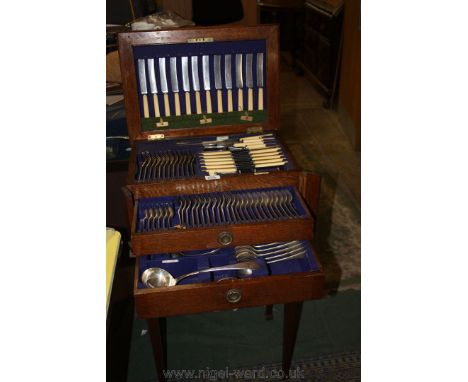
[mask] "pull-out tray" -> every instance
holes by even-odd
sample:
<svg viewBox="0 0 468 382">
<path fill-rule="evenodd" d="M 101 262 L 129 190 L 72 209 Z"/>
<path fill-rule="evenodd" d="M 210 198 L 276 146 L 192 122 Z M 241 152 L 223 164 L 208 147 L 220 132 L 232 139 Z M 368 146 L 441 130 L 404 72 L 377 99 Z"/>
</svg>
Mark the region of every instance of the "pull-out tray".
<svg viewBox="0 0 468 382">
<path fill-rule="evenodd" d="M 233 248 L 222 248 L 210 251 L 202 250 L 176 254 L 172 253 L 142 256 L 137 259 L 135 273 L 134 292 L 137 313 L 143 318 L 148 317 L 167 316 L 216 310 L 223 310 L 244 307 L 264 305 L 320 298 L 323 292 L 324 277 L 321 266 L 309 242 L 304 240 L 285 243 L 273 243 L 258 246 L 258 255 L 255 260 L 260 267 L 249 276 L 238 271 L 228 270 L 198 274 L 182 280 L 177 285 L 149 289 L 142 281 L 142 275 L 148 268 L 164 268 L 176 278 L 184 274 L 209 268 L 235 264 L 246 260 L 241 257 L 244 250 L 239 247 Z M 303 255 L 298 258 L 291 258 L 299 254 Z M 272 254 L 264 257 L 266 251 Z"/>
<path fill-rule="evenodd" d="M 131 244 L 133 253 L 137 256 L 157 253 L 187 251 L 201 249 L 212 249 L 223 246 L 247 245 L 253 243 L 262 244 L 281 241 L 298 240 L 311 240 L 313 236 L 314 220 L 305 203 L 294 186 L 286 186 L 230 191 L 140 199 L 136 201 L 133 214 Z"/>
</svg>

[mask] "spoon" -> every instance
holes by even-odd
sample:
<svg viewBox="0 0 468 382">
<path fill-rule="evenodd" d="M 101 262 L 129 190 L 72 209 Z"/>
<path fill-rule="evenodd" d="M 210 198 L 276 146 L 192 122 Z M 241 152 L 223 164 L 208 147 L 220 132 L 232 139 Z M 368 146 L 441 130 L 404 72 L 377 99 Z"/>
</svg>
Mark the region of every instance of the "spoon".
<svg viewBox="0 0 468 382">
<path fill-rule="evenodd" d="M 260 265 L 254 261 L 245 262 L 223 266 L 204 269 L 185 274 L 176 278 L 166 270 L 161 268 L 149 268 L 142 273 L 142 281 L 145 286 L 149 288 L 157 288 L 161 287 L 174 286 L 183 279 L 197 274 L 225 270 L 249 270 L 251 275 L 252 271 L 260 268 Z"/>
</svg>

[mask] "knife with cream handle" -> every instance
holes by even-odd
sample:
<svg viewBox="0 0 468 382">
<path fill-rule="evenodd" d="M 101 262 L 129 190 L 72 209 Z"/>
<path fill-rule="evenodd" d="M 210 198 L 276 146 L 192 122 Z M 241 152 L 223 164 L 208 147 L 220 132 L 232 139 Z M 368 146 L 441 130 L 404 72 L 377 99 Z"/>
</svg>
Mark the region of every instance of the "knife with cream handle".
<svg viewBox="0 0 468 382">
<path fill-rule="evenodd" d="M 155 117 L 159 118 L 160 116 L 159 104 L 157 94 L 158 93 L 157 89 L 155 71 L 154 63 L 154 59 L 152 59 L 154 58 L 148 59 L 148 71 L 150 87 L 150 90 L 153 96 L 154 111 Z"/>
<path fill-rule="evenodd" d="M 138 59 L 138 71 L 139 77 L 140 91 L 142 95 L 143 99 L 143 110 L 144 118 L 149 118 L 149 111 L 147 95 L 146 73 L 145 64 L 145 60 L 143 59 Z"/>
</svg>

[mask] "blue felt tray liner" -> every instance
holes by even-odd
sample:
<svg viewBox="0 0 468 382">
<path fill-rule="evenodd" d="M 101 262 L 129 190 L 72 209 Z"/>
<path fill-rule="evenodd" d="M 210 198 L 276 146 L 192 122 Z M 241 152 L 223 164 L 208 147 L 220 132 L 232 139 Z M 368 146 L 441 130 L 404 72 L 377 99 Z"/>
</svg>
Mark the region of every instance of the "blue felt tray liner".
<svg viewBox="0 0 468 382">
<path fill-rule="evenodd" d="M 173 208 L 175 212 L 173 217 L 170 222 L 171 229 L 175 229 L 175 227 L 181 223 L 179 220 L 178 211 L 180 207 L 180 198 L 201 198 L 205 197 L 208 198 L 212 195 L 221 195 L 224 193 L 211 193 L 179 196 L 171 196 L 152 198 L 144 198 L 139 200 L 137 215 L 137 227 L 136 225 L 137 232 L 143 232 L 140 225 L 140 222 L 144 216 L 144 210 L 150 208 L 161 207 L 169 205 Z M 253 193 L 267 191 L 271 191 L 288 190 L 291 194 L 293 198 L 292 203 L 298 214 L 297 218 L 302 218 L 308 216 L 308 213 L 303 206 L 297 193 L 292 185 L 287 187 L 261 188 L 248 190 L 228 191 L 233 195 L 238 194 Z M 257 220 L 248 222 L 239 221 L 234 224 L 242 224 L 256 222 L 264 222 L 265 220 L 260 217 Z M 249 213 L 253 212 L 251 209 Z"/>
<path fill-rule="evenodd" d="M 171 254 L 162 254 L 142 256 L 138 258 L 139 264 L 139 271 L 138 288 L 142 289 L 146 288 L 141 281 L 141 276 L 146 269 L 153 267 L 158 267 L 166 269 L 175 277 L 197 270 L 205 269 L 211 267 L 227 265 L 236 263 L 234 248 L 222 248 L 216 254 L 210 255 L 197 255 L 197 253 L 203 253 L 208 251 L 205 250 L 185 252 L 186 256 L 175 259 Z M 266 264 L 264 260 L 260 258 L 258 260 L 261 265 L 260 269 L 253 272 L 254 273 L 246 278 L 252 278 L 273 275 L 279 275 L 292 273 L 296 273 L 321 270 L 316 260 L 310 243 L 306 241 L 302 241 L 307 250 L 306 258 L 290 260 L 271 264 Z M 240 278 L 236 271 L 220 271 L 214 272 L 204 273 L 184 279 L 178 285 L 201 283 L 214 282 L 227 278 Z M 178 262 L 170 262 L 176 260 Z"/>
<path fill-rule="evenodd" d="M 159 74 L 159 57 L 166 57 L 166 68 L 171 116 L 175 115 L 175 106 L 170 75 L 169 57 L 177 57 L 177 76 L 179 88 L 179 96 L 182 115 L 186 114 L 185 96 L 183 91 L 181 62 L 180 57 L 188 55 L 189 69 L 191 106 L 192 114 L 195 109 L 195 93 L 193 89 L 191 56 L 198 56 L 198 71 L 200 83 L 200 94 L 202 106 L 202 110 L 206 110 L 206 95 L 203 86 L 202 55 L 210 55 L 210 77 L 212 109 L 214 113 L 218 112 L 216 99 L 217 91 L 214 86 L 214 55 L 222 55 L 221 63 L 222 83 L 223 87 L 222 94 L 224 111 L 227 111 L 227 94 L 224 77 L 225 67 L 224 54 L 231 54 L 231 75 L 233 87 L 232 91 L 233 97 L 233 110 L 238 110 L 238 102 L 235 72 L 235 54 L 240 53 L 244 54 L 242 63 L 243 67 L 244 86 L 243 91 L 244 107 L 246 111 L 247 94 L 248 90 L 245 84 L 246 63 L 245 54 L 253 52 L 253 88 L 254 110 L 258 110 L 258 99 L 257 74 L 257 53 L 264 53 L 264 77 L 263 98 L 267 100 L 266 77 L 267 68 L 266 45 L 266 40 L 245 40 L 243 41 L 223 41 L 208 43 L 193 43 L 142 45 L 133 47 L 140 109 L 140 114 L 143 118 L 143 98 L 141 94 L 138 73 L 138 59 L 154 58 L 157 89 L 161 115 L 165 117 L 164 106 L 164 100 L 161 88 Z M 147 62 L 145 59 L 149 109 L 154 111 L 153 97 L 150 93 Z M 264 100 L 264 107 L 268 104 Z"/>
<path fill-rule="evenodd" d="M 142 153 L 147 152 L 154 154 L 162 152 L 175 152 L 180 151 L 189 152 L 196 154 L 203 152 L 203 147 L 201 146 L 201 142 L 206 141 L 216 141 L 216 136 L 204 136 L 202 137 L 187 138 L 183 137 L 172 139 L 166 139 L 162 141 L 141 141 L 137 142 L 136 147 L 137 156 L 135 166 L 135 181 L 138 177 L 138 167 L 142 164 L 144 157 Z M 293 170 L 294 168 L 293 162 L 278 138 L 274 136 L 275 139 L 274 144 L 279 146 L 287 160 L 287 162 L 284 166 L 280 166 L 283 170 L 288 171 Z M 202 170 L 197 154 L 196 167 L 195 165 L 196 176 L 204 176 L 208 174 Z M 245 137 L 250 137 L 253 135 L 239 134 L 231 134 L 228 139 L 237 139 Z M 278 166 L 272 167 L 258 169 L 258 171 L 265 172 L 273 171 L 277 170 Z M 186 145 L 178 145 L 177 142 L 187 142 L 196 143 L 200 142 L 200 146 Z M 171 178 L 163 178 L 167 180 Z"/>
</svg>

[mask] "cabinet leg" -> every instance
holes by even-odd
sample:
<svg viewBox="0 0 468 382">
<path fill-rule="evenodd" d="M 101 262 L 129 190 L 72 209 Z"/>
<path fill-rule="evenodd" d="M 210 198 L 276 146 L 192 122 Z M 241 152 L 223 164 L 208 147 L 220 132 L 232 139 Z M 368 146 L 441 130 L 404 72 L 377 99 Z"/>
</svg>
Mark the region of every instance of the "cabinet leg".
<svg viewBox="0 0 468 382">
<path fill-rule="evenodd" d="M 265 308 L 265 320 L 273 320 L 273 305 L 266 305 Z"/>
<path fill-rule="evenodd" d="M 282 364 L 283 370 L 286 376 L 288 375 L 290 368 L 294 349 L 297 336 L 297 333 L 301 315 L 303 302 L 297 302 L 284 304 L 284 312 L 283 335 L 283 349 Z"/>
<path fill-rule="evenodd" d="M 153 355 L 157 372 L 159 382 L 166 382 L 166 379 L 162 371 L 167 369 L 166 352 L 166 318 L 162 318 L 158 318 L 148 319 L 147 322 L 153 351 Z"/>
</svg>

